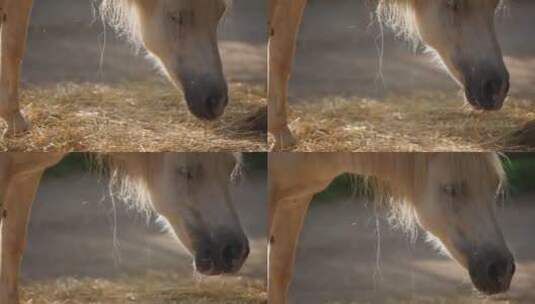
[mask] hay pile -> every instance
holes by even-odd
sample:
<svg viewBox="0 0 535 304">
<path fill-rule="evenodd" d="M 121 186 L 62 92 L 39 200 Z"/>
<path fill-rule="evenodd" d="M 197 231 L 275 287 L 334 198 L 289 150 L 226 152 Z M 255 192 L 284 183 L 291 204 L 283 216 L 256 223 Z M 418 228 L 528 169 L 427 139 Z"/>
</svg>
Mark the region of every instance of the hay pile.
<svg viewBox="0 0 535 304">
<path fill-rule="evenodd" d="M 178 275 L 172 275 L 157 273 L 152 273 L 144 276 L 135 276 L 116 280 L 94 279 L 81 279 L 67 278 L 48 282 L 31 284 L 23 288 L 21 294 L 21 304 L 85 304 L 89 303 L 98 304 L 122 304 L 126 303 L 145 304 L 179 304 L 228 304 L 232 303 L 247 304 L 253 304 L 266 303 L 266 294 L 263 282 L 253 282 L 239 278 L 230 277 L 222 278 L 204 278 L 200 281 L 182 278 Z"/>
<path fill-rule="evenodd" d="M 293 105 L 289 120 L 291 128 L 299 141 L 295 151 L 463 151 L 506 150 L 527 150 L 527 148 L 507 145 L 516 142 L 508 139 L 509 134 L 518 134 L 518 129 L 535 119 L 535 101 L 513 98 L 506 100 L 506 105 L 500 112 L 484 113 L 476 112 L 462 102 L 462 97 L 435 92 L 421 92 L 410 96 L 390 96 L 381 100 L 337 97 L 324 99 L 313 102 L 300 102 Z M 530 134 L 535 132 L 520 132 L 524 134 Z"/>
<path fill-rule="evenodd" d="M 236 127 L 237 122 L 246 119 L 266 104 L 261 89 L 238 83 L 231 84 L 230 91 L 231 101 L 222 119 L 216 122 L 201 122 L 190 114 L 183 98 L 178 91 L 166 83 L 151 81 L 113 85 L 64 83 L 46 87 L 31 87 L 23 91 L 21 95 L 23 112 L 31 123 L 32 127 L 29 133 L 19 137 L 12 138 L 4 136 L 0 141 L 0 151 L 82 151 L 103 152 L 126 151 L 265 151 L 267 147 L 265 134 L 249 130 L 238 131 Z"/>
</svg>

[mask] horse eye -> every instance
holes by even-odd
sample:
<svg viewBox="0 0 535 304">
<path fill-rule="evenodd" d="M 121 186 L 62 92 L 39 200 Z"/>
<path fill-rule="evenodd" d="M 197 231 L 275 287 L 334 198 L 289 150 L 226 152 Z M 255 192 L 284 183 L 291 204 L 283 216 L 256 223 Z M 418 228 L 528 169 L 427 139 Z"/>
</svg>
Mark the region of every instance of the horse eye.
<svg viewBox="0 0 535 304">
<path fill-rule="evenodd" d="M 452 198 L 456 198 L 463 194 L 464 188 L 462 184 L 450 184 L 442 187 L 442 189 L 443 193 Z"/>
<path fill-rule="evenodd" d="M 171 21 L 179 25 L 183 25 L 184 23 L 184 17 L 182 13 L 183 12 L 180 12 L 176 13 L 170 14 L 169 19 L 170 17 Z"/>
<path fill-rule="evenodd" d="M 190 10 L 182 10 L 177 12 L 169 14 L 169 18 L 170 18 L 172 22 L 180 26 L 191 25 L 189 26 L 194 25 L 196 16 L 195 17 L 195 12 Z"/>
<path fill-rule="evenodd" d="M 453 11 L 459 11 L 461 8 L 461 4 L 459 0 L 448 0 L 448 7 Z"/>
<path fill-rule="evenodd" d="M 187 180 L 192 180 L 194 177 L 193 171 L 190 168 L 186 167 L 181 167 L 177 169 L 177 173 L 182 177 Z"/>
<path fill-rule="evenodd" d="M 446 185 L 448 186 L 444 186 L 443 189 L 442 189 L 445 194 L 452 197 L 456 197 L 458 193 L 457 188 L 452 185 Z"/>
</svg>

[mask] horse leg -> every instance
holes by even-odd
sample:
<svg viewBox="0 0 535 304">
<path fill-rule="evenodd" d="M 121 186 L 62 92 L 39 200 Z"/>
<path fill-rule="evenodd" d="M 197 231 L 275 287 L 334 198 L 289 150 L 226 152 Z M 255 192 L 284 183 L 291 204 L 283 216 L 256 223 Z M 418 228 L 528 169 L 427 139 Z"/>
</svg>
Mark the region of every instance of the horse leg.
<svg viewBox="0 0 535 304">
<path fill-rule="evenodd" d="M 40 179 L 44 170 L 22 176 L 14 177 L 8 185 L 5 195 L 3 221 L 1 235 L 1 263 L 0 286 L 0 303 L 5 304 L 18 304 L 18 279 L 19 271 L 26 240 L 26 230 L 32 203 L 39 184 Z"/>
<path fill-rule="evenodd" d="M 23 0 L 7 1 L 0 2 L 0 15 L 1 30 L 0 37 L 1 41 L 0 78 L 0 115 L 7 123 L 8 128 L 7 130 L 8 134 L 15 134 L 23 132 L 28 129 L 28 125 L 24 119 L 20 111 L 18 95 L 18 90 L 20 78 L 20 68 L 25 49 L 28 25 L 33 0 Z"/>
<path fill-rule="evenodd" d="M 273 212 L 270 218 L 268 225 L 270 232 L 268 259 L 268 296 L 270 304 L 286 304 L 290 282 L 293 274 L 293 268 L 299 235 L 302 228 L 303 222 L 312 196 L 305 196 L 297 199 L 279 201 L 277 205 L 271 207 Z"/>
<path fill-rule="evenodd" d="M 273 0 L 269 5 L 269 22 L 268 27 L 269 31 L 268 54 L 268 105 L 269 109 L 268 118 L 268 128 L 274 139 L 273 150 L 280 150 L 295 144 L 295 140 L 289 129 L 287 122 L 287 95 L 288 83 L 291 71 L 291 67 L 295 51 L 298 32 L 307 0 Z"/>
</svg>

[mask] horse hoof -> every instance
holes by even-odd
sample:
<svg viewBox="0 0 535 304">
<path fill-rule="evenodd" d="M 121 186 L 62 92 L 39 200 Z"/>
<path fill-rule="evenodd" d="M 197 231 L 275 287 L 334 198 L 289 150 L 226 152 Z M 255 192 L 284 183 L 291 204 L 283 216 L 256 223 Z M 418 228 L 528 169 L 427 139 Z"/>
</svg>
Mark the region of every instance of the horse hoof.
<svg viewBox="0 0 535 304">
<path fill-rule="evenodd" d="M 284 130 L 286 131 L 277 134 L 273 134 L 274 140 L 274 142 L 271 147 L 270 150 L 275 152 L 278 151 L 283 151 L 288 150 L 294 147 L 297 143 L 297 141 L 289 129 Z"/>
<path fill-rule="evenodd" d="M 29 125 L 24 118 L 21 113 L 18 113 L 8 120 L 6 120 L 8 125 L 6 133 L 7 136 L 16 136 L 20 135 L 24 133 L 29 130 Z"/>
</svg>

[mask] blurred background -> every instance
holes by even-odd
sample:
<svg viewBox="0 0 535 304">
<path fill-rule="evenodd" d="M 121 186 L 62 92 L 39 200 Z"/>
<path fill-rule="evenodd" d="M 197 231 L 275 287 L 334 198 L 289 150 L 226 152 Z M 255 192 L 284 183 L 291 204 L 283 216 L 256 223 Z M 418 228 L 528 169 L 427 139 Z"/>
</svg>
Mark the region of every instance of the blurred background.
<svg viewBox="0 0 535 304">
<path fill-rule="evenodd" d="M 88 155 L 74 153 L 47 171 L 37 194 L 29 226 L 28 243 L 22 266 L 23 298 L 30 303 L 123 303 L 127 300 L 137 303 L 257 303 L 263 300 L 266 271 L 266 155 L 262 153 L 245 155 L 246 174 L 241 183 L 231 187 L 233 201 L 250 242 L 251 253 L 244 267 L 237 277 L 201 278 L 194 274 L 191 257 L 178 241 L 154 222 L 154 218 L 148 219 L 120 201 L 114 205 L 109 195 L 107 178 L 94 173 Z M 208 286 L 201 284 L 206 281 Z"/>
<path fill-rule="evenodd" d="M 413 93 L 420 90 L 428 91 L 435 90 L 456 94 L 459 90 L 453 80 L 424 54 L 419 52 L 414 53 L 409 44 L 396 38 L 390 30 L 385 28 L 382 70 L 378 68 L 381 51 L 381 31 L 372 15 L 376 5 L 376 0 L 355 1 L 351 0 L 310 0 L 305 15 L 299 41 L 292 83 L 290 89 L 293 99 L 304 99 L 311 101 L 327 96 L 350 96 L 381 98 L 386 94 Z M 528 0 L 506 0 L 507 8 L 498 13 L 497 24 L 499 40 L 502 45 L 507 64 L 512 76 L 511 96 L 535 96 L 535 42 L 530 38 L 535 27 L 535 2 Z"/>
<path fill-rule="evenodd" d="M 97 12 L 100 1 L 96 0 L 35 0 L 29 34 L 28 47 L 23 68 L 23 81 L 33 84 L 47 84 L 66 81 L 79 82 L 110 82 L 139 81 L 160 78 L 150 62 L 145 59 L 143 53 L 135 55 L 131 46 L 119 38 L 109 27 L 105 28 Z M 243 82 L 256 85 L 264 83 L 266 71 L 265 59 L 266 29 L 266 1 L 256 1 L 236 0 L 229 11 L 221 27 L 220 44 L 226 75 L 231 82 Z"/>
<path fill-rule="evenodd" d="M 480 296 L 474 289 L 467 272 L 448 257 L 440 255 L 431 244 L 426 243 L 425 234 L 421 233 L 413 244 L 407 234 L 392 229 L 386 218 L 386 213 L 381 209 L 376 210 L 368 198 L 356 195 L 352 187 L 355 180 L 346 175 L 338 177 L 326 190 L 315 197 L 307 216 L 298 251 L 295 274 L 291 289 L 291 296 L 295 303 L 533 303 L 535 299 L 535 241 L 533 234 L 535 227 L 535 154 L 529 153 L 507 154 L 502 159 L 505 166 L 510 184 L 507 196 L 498 208 L 498 219 L 504 231 L 505 237 L 517 260 L 517 269 L 510 292 L 506 295 L 490 298 Z"/>
</svg>

